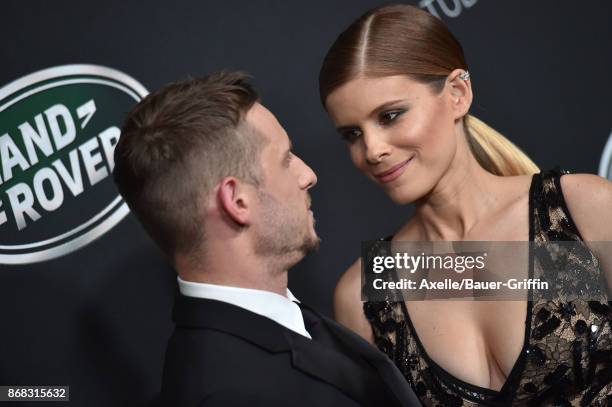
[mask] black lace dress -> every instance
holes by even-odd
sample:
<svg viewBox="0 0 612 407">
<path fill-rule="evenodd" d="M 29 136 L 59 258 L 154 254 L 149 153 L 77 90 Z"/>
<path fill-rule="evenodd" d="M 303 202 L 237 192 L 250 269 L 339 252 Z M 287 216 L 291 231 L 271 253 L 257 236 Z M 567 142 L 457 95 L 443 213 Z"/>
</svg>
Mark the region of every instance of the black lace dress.
<svg viewBox="0 0 612 407">
<path fill-rule="evenodd" d="M 429 358 L 413 327 L 404 302 L 364 302 L 364 312 L 372 327 L 376 345 L 393 360 L 425 406 L 612 406 L 612 304 L 607 302 L 582 301 L 562 302 L 551 300 L 534 300 L 527 303 L 527 320 L 523 348 L 503 387 L 498 391 L 472 385 L 454 377 Z M 561 189 L 560 178 L 564 171 L 557 169 L 533 175 L 529 194 L 530 242 L 559 241 L 583 241 L 566 206 Z M 598 265 L 592 272 L 602 275 Z M 575 262 L 586 262 L 586 259 L 574 258 Z M 598 264 L 595 257 L 591 264 Z"/>
</svg>

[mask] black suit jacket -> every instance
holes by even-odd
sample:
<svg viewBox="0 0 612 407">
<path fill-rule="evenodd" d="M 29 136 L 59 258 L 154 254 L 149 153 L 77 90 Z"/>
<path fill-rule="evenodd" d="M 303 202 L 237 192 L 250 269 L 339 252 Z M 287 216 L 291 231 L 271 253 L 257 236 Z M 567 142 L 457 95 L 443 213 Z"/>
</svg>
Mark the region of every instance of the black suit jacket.
<svg viewBox="0 0 612 407">
<path fill-rule="evenodd" d="M 176 328 L 168 344 L 163 374 L 161 398 L 163 406 L 181 407 L 186 406 L 251 406 L 279 407 L 284 406 L 420 406 L 419 402 L 406 381 L 387 357 L 351 331 L 300 304 L 307 329 L 313 339 L 306 338 L 267 318 L 227 303 L 177 295 L 173 315 Z"/>
</svg>

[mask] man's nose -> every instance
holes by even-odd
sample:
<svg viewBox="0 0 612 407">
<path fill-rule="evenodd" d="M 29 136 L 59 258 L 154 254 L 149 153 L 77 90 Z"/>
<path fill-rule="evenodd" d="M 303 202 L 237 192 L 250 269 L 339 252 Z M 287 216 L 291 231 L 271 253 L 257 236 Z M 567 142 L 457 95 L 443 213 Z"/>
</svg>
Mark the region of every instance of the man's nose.
<svg viewBox="0 0 612 407">
<path fill-rule="evenodd" d="M 317 182 L 317 177 L 314 171 L 307 164 L 302 161 L 303 167 L 299 178 L 300 188 L 305 189 L 309 189 L 315 186 Z"/>
</svg>

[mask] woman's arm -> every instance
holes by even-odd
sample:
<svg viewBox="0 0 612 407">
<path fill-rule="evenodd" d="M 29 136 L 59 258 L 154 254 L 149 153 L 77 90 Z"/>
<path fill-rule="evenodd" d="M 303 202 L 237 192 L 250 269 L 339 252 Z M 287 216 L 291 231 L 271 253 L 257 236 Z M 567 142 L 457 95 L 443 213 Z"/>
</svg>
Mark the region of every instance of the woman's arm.
<svg viewBox="0 0 612 407">
<path fill-rule="evenodd" d="M 334 296 L 334 316 L 336 321 L 351 329 L 369 342 L 374 344 L 372 329 L 363 312 L 363 303 L 361 299 L 361 270 L 360 259 L 358 259 L 341 277 L 335 289 Z"/>
<path fill-rule="evenodd" d="M 612 295 L 612 183 L 601 177 L 589 174 L 567 174 L 560 177 L 561 188 L 568 208 L 577 228 L 586 242 L 593 242 L 592 248 L 599 260 L 607 282 L 610 295 Z"/>
</svg>

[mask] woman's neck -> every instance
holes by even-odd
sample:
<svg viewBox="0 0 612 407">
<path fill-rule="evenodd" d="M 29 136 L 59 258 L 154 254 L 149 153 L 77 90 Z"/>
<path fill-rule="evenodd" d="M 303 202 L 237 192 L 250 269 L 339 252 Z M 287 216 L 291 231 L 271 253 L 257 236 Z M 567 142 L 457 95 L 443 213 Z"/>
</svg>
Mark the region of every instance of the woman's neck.
<svg viewBox="0 0 612 407">
<path fill-rule="evenodd" d="M 501 198 L 500 177 L 488 172 L 481 167 L 469 150 L 464 150 L 467 146 L 460 148 L 456 158 L 431 192 L 417 201 L 414 221 L 425 239 L 435 241 L 466 240 L 475 226 L 488 217 L 500 204 Z"/>
</svg>

